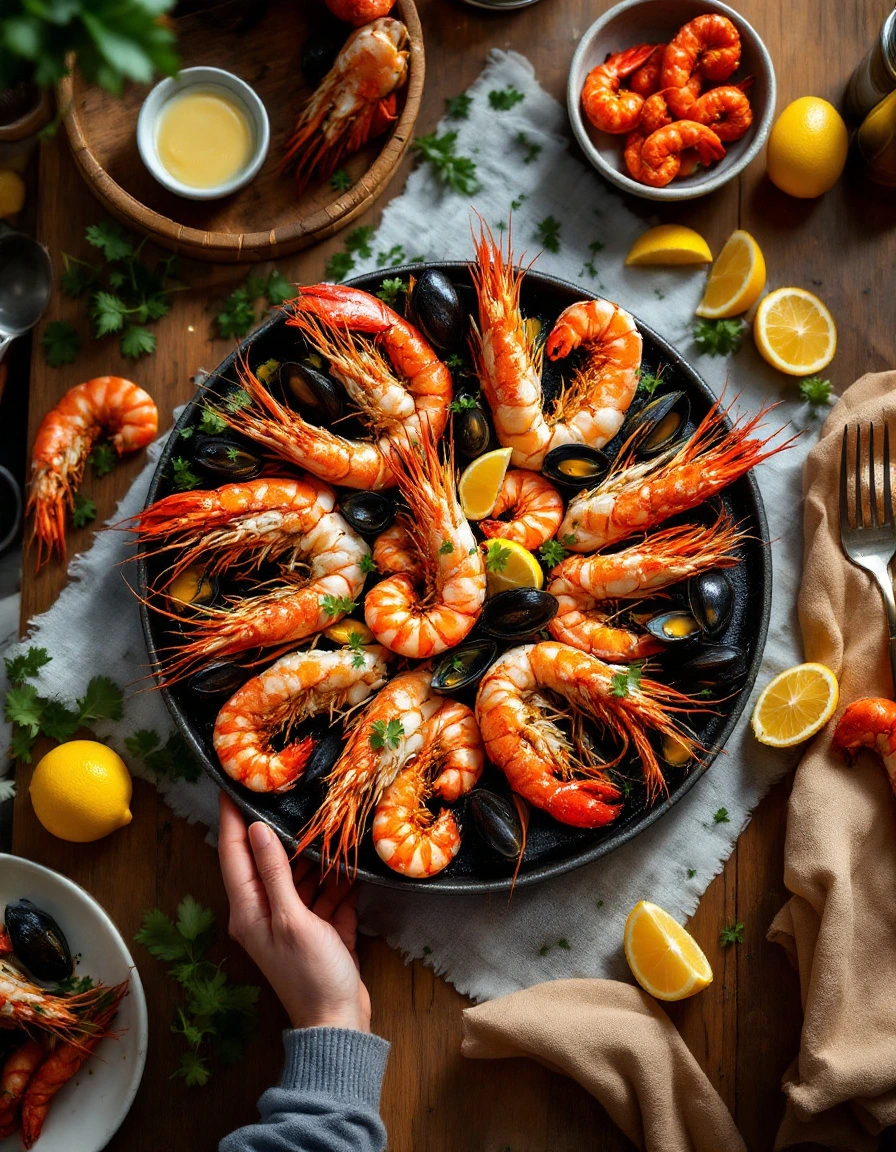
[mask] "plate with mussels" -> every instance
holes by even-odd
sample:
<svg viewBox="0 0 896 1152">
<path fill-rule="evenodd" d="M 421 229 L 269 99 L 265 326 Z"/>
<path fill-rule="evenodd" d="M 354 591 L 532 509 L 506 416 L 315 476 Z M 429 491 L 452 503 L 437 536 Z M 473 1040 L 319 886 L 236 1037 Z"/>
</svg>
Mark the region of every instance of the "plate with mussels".
<svg viewBox="0 0 896 1152">
<path fill-rule="evenodd" d="M 770 612 L 771 562 L 766 520 L 751 466 L 772 452 L 758 414 L 737 414 L 721 403 L 680 354 L 619 306 L 540 272 L 517 270 L 490 238 L 482 237 L 474 263 L 428 263 L 362 275 L 346 285 L 309 285 L 212 372 L 184 410 L 160 458 L 144 511 L 133 523 L 139 542 L 139 590 L 146 643 L 167 705 L 194 755 L 250 819 L 264 819 L 291 848 L 377 884 L 453 892 L 494 891 L 536 882 L 602 857 L 660 818 L 707 770 L 737 723 L 759 668 Z M 470 465 L 503 447 L 510 461 L 493 508 L 476 511 Z"/>
</svg>

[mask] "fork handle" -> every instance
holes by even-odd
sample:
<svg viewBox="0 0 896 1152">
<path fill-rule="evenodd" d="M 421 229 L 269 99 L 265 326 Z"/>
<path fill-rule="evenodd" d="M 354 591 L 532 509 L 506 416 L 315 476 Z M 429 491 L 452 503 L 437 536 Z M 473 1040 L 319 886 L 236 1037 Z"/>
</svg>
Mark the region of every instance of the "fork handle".
<svg viewBox="0 0 896 1152">
<path fill-rule="evenodd" d="M 884 603 L 887 617 L 889 642 L 889 652 L 893 690 L 896 694 L 896 598 L 886 562 L 882 561 L 868 568 L 879 586 Z"/>
</svg>

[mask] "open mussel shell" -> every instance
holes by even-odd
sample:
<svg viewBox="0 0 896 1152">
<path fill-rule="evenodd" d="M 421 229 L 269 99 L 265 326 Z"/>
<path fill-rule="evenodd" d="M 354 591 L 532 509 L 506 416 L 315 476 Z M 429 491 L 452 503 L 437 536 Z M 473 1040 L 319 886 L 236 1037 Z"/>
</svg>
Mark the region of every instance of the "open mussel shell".
<svg viewBox="0 0 896 1152">
<path fill-rule="evenodd" d="M 735 593 L 732 581 L 724 571 L 712 570 L 707 572 L 697 574 L 689 580 L 687 587 L 690 610 L 704 632 L 709 636 L 716 636 L 724 631 L 731 617 L 734 605 Z"/>
<path fill-rule="evenodd" d="M 490 419 L 483 409 L 477 406 L 462 409 L 453 415 L 453 435 L 455 448 L 464 456 L 474 458 L 484 454 L 492 444 L 494 435 Z"/>
<path fill-rule="evenodd" d="M 675 666 L 675 678 L 684 685 L 691 684 L 708 686 L 725 684 L 737 680 L 747 672 L 747 654 L 739 647 L 720 644 L 703 644 Z"/>
<path fill-rule="evenodd" d="M 237 664 L 222 661 L 211 664 L 192 675 L 188 681 L 189 691 L 200 702 L 220 701 L 234 694 L 250 677 L 251 673 L 245 668 Z"/>
<path fill-rule="evenodd" d="M 478 788 L 469 794 L 467 803 L 476 831 L 485 844 L 501 855 L 510 859 L 518 858 L 523 847 L 524 832 L 519 814 L 511 802 L 498 794 L 482 788 Z"/>
<path fill-rule="evenodd" d="M 196 442 L 193 458 L 205 471 L 218 479 L 233 482 L 239 482 L 253 479 L 260 474 L 264 466 L 263 458 L 256 452 L 225 437 L 204 437 Z"/>
<path fill-rule="evenodd" d="M 70 949 L 64 934 L 53 917 L 25 898 L 7 905 L 4 919 L 15 957 L 35 979 L 46 983 L 63 981 L 73 974 L 73 964 Z"/>
<path fill-rule="evenodd" d="M 672 609 L 653 616 L 644 623 L 648 632 L 664 644 L 675 644 L 686 643 L 693 640 L 700 634 L 701 625 L 690 612 L 682 609 Z"/>
<path fill-rule="evenodd" d="M 309 785 L 318 783 L 327 776 L 344 750 L 344 737 L 340 728 L 329 730 L 318 737 L 313 737 L 314 741 L 312 751 L 306 764 L 301 777 L 301 782 Z"/>
<path fill-rule="evenodd" d="M 661 742 L 661 755 L 666 764 L 674 768 L 682 768 L 687 766 L 694 758 L 692 750 L 686 740 L 672 732 L 663 735 Z M 685 729 L 682 734 L 683 736 L 693 738 L 693 733 Z"/>
<path fill-rule="evenodd" d="M 483 639 L 469 642 L 458 646 L 448 652 L 438 660 L 433 669 L 431 684 L 432 691 L 438 695 L 447 695 L 477 685 L 497 656 L 497 645 L 494 641 Z"/>
<path fill-rule="evenodd" d="M 208 575 L 202 565 L 190 565 L 175 576 L 165 589 L 166 594 L 177 610 L 203 607 L 211 605 L 218 595 L 218 584 L 216 579 Z"/>
<path fill-rule="evenodd" d="M 569 492 L 578 491 L 595 486 L 604 478 L 611 466 L 612 460 L 601 450 L 578 444 L 559 445 L 546 454 L 542 468 L 544 475 L 554 483 Z"/>
<path fill-rule="evenodd" d="M 397 506 L 392 498 L 380 492 L 372 491 L 355 491 L 341 498 L 339 508 L 343 517 L 356 532 L 368 536 L 376 536 L 394 523 L 397 512 Z"/>
<path fill-rule="evenodd" d="M 417 326 L 428 341 L 441 351 L 463 346 L 467 333 L 467 315 L 461 304 L 457 289 L 444 273 L 435 269 L 427 269 L 416 276 L 408 296 L 407 307 L 408 319 Z"/>
<path fill-rule="evenodd" d="M 544 628 L 557 613 L 559 605 L 557 598 L 545 591 L 522 587 L 501 592 L 486 601 L 480 620 L 480 627 L 488 635 L 503 640 L 521 640 Z"/>
<path fill-rule="evenodd" d="M 634 446 L 636 456 L 642 459 L 649 458 L 664 451 L 683 438 L 690 414 L 690 403 L 686 392 L 676 391 L 656 397 L 638 411 L 628 423 L 624 433 L 628 437 L 636 437 Z"/>
<path fill-rule="evenodd" d="M 281 364 L 279 370 L 279 380 L 284 391 L 293 401 L 301 416 L 308 421 L 325 427 L 340 419 L 343 414 L 345 394 L 341 386 L 313 365 L 304 361 L 288 361 Z"/>
</svg>

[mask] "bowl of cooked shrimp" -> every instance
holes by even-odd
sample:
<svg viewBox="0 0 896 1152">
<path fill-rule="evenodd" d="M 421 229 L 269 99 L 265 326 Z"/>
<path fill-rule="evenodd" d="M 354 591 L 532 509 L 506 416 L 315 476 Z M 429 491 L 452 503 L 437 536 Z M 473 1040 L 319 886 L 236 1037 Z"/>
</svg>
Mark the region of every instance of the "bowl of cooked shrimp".
<svg viewBox="0 0 896 1152">
<path fill-rule="evenodd" d="M 775 111 L 776 83 L 771 57 L 759 35 L 739 13 L 717 0 L 622 0 L 585 31 L 570 67 L 567 94 L 569 115 L 576 139 L 596 171 L 616 186 L 639 197 L 661 201 L 685 200 L 707 195 L 732 180 L 756 157 L 767 137 Z"/>
</svg>

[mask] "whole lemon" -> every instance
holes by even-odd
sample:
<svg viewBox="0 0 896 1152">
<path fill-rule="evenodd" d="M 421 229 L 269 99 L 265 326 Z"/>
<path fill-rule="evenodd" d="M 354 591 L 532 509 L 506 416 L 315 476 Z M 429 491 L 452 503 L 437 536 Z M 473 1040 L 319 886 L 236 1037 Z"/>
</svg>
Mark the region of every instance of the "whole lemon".
<svg viewBox="0 0 896 1152">
<path fill-rule="evenodd" d="M 50 833 L 64 840 L 83 843 L 99 839 L 130 822 L 132 817 L 129 807 L 132 795 L 132 780 L 124 761 L 112 749 L 101 743 L 88 740 L 74 740 L 59 745 L 44 756 L 35 768 L 30 787 L 32 804 L 38 820 Z"/>
<path fill-rule="evenodd" d="M 834 107 L 824 99 L 807 96 L 795 100 L 783 110 L 773 128 L 768 141 L 767 168 L 769 177 L 776 186 L 789 195 L 800 198 L 815 198 L 826 192 L 836 183 L 845 165 L 848 149 L 848 131 L 842 118 Z"/>
</svg>

